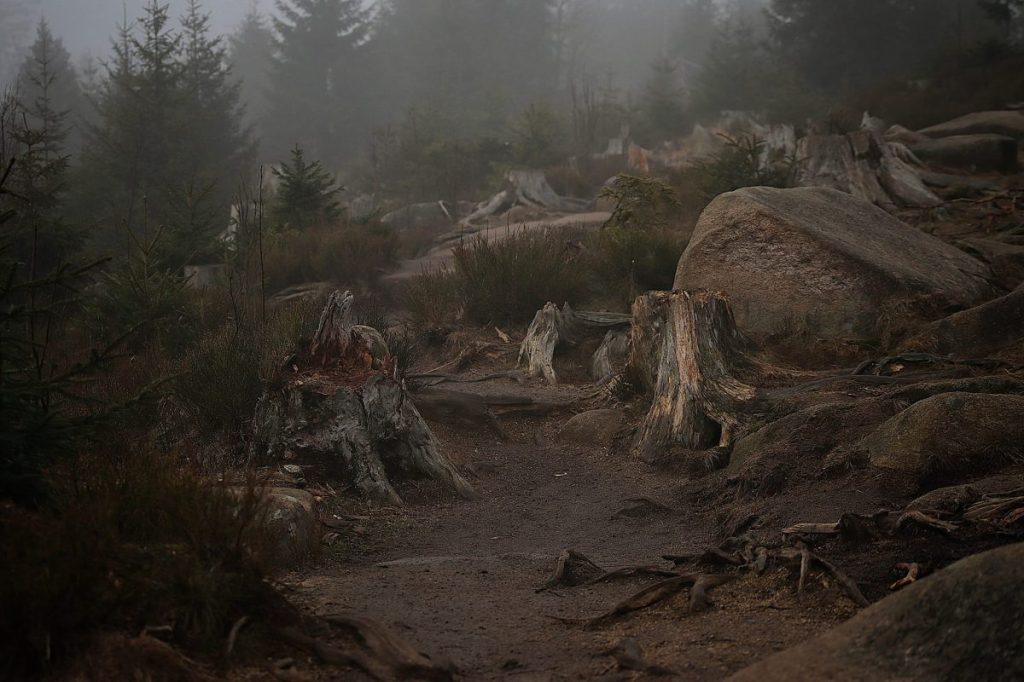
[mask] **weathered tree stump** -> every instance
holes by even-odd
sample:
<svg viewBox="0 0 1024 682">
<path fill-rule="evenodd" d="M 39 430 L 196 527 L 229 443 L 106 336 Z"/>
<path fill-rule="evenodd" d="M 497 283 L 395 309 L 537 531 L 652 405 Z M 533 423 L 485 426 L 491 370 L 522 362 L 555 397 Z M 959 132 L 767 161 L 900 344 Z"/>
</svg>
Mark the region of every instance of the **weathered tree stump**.
<svg viewBox="0 0 1024 682">
<path fill-rule="evenodd" d="M 699 290 L 651 293 L 641 297 L 634 305 L 635 315 L 631 340 L 631 371 L 634 376 L 653 378 L 652 404 L 638 430 L 633 447 L 634 453 L 652 463 L 667 446 L 677 445 L 692 451 L 730 445 L 741 426 L 758 411 L 761 395 L 748 381 L 760 374 L 759 364 L 748 356 L 749 342 L 737 329 L 727 298 L 721 293 Z"/>
<path fill-rule="evenodd" d="M 375 329 L 352 324 L 352 294 L 336 292 L 330 297 L 310 346 L 290 362 L 281 388 L 267 392 L 257 406 L 253 427 L 253 456 L 280 461 L 287 453 L 322 469 L 324 474 L 344 480 L 364 497 L 395 504 L 403 502 L 392 481 L 416 478 L 431 479 L 467 498 L 475 493 L 443 453 L 396 374 L 396 365 L 381 335 Z"/>
<path fill-rule="evenodd" d="M 526 365 L 528 375 L 532 377 L 542 377 L 551 385 L 557 384 L 557 376 L 553 366 L 553 359 L 557 347 L 564 345 L 575 345 L 585 338 L 619 328 L 624 329 L 630 325 L 630 315 L 611 313 L 575 311 L 566 303 L 560 310 L 556 304 L 549 302 L 536 314 L 521 345 L 518 360 L 518 366 Z"/>
<path fill-rule="evenodd" d="M 833 188 L 866 200 L 888 211 L 901 207 L 932 207 L 942 204 L 941 200 L 927 188 L 915 169 L 904 157 L 912 156 L 903 146 L 886 142 L 878 133 L 868 130 L 860 130 L 844 135 L 810 135 L 800 141 L 799 154 L 805 163 L 800 178 L 800 186 Z"/>
</svg>

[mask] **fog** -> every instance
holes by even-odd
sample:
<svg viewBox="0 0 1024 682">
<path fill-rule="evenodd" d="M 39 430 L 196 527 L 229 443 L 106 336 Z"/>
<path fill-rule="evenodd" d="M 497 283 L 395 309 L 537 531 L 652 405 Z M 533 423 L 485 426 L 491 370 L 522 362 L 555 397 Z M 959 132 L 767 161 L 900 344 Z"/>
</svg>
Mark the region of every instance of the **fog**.
<svg viewBox="0 0 1024 682">
<path fill-rule="evenodd" d="M 39 0 L 35 14 L 46 18 L 57 35 L 61 36 L 73 57 L 85 54 L 101 55 L 106 52 L 112 30 L 127 15 L 130 21 L 139 15 L 147 0 Z M 217 33 L 227 33 L 239 23 L 251 5 L 260 6 L 259 0 L 214 0 L 203 4 L 211 14 L 211 26 Z M 188 0 L 169 0 L 172 16 L 179 16 L 184 13 Z"/>
</svg>

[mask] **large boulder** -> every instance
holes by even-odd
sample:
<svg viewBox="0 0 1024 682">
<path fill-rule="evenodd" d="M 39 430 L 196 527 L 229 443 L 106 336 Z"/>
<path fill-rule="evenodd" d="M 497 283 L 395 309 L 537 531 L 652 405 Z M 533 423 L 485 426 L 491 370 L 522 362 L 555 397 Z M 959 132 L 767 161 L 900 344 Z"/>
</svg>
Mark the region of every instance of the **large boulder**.
<svg viewBox="0 0 1024 682">
<path fill-rule="evenodd" d="M 969 114 L 950 121 L 932 126 L 918 132 L 932 138 L 939 138 L 963 135 L 992 134 L 1009 136 L 1019 140 L 1024 139 L 1024 112 L 1016 111 L 988 111 Z"/>
<path fill-rule="evenodd" d="M 1010 173 L 1016 171 L 1018 164 L 1018 145 L 1014 138 L 1002 135 L 988 134 L 960 135 L 922 141 L 909 145 L 910 150 L 923 161 L 943 166 L 981 171 L 995 171 Z"/>
<path fill-rule="evenodd" d="M 833 630 L 748 667 L 730 678 L 733 682 L 789 682 L 793 680 L 840 680 L 847 682 L 961 680 L 1024 680 L 1024 618 L 1019 617 L 1024 609 L 1024 544 L 1015 544 L 966 558 L 880 601 Z"/>
<path fill-rule="evenodd" d="M 705 209 L 679 265 L 675 280 L 675 289 L 714 289 L 729 294 L 740 329 L 758 336 L 809 328 L 823 337 L 869 338 L 874 335 L 881 308 L 889 304 L 900 304 L 912 309 L 916 301 L 937 300 L 957 306 L 968 306 L 987 296 L 988 267 L 946 243 L 907 225 L 872 204 L 835 190 L 823 188 L 780 189 L 755 187 L 720 195 Z"/>
<path fill-rule="evenodd" d="M 923 482 L 936 478 L 959 479 L 1004 467 L 1024 456 L 1024 396 L 969 393 L 945 393 L 917 402 L 883 424 L 861 441 L 859 448 L 866 451 L 872 466 L 908 473 Z"/>
</svg>

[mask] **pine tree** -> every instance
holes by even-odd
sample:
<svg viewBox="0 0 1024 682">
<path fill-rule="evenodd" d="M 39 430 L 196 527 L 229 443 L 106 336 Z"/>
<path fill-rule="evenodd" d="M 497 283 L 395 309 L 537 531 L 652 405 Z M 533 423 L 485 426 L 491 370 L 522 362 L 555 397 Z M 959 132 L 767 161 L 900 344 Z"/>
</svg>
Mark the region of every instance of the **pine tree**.
<svg viewBox="0 0 1024 682">
<path fill-rule="evenodd" d="M 48 271 L 80 243 L 80 234 L 63 223 L 61 205 L 67 186 L 69 156 L 66 150 L 70 126 L 70 110 L 66 107 L 78 93 L 73 71 L 70 67 L 67 53 L 60 41 L 54 38 L 45 22 L 41 22 L 29 56 L 21 67 L 15 112 L 10 133 L 16 161 L 10 177 L 10 188 L 26 202 L 12 228 L 14 252 L 35 272 Z"/>
<path fill-rule="evenodd" d="M 338 165 L 355 142 L 350 133 L 356 128 L 352 117 L 355 109 L 348 99 L 359 90 L 361 49 L 370 29 L 369 13 L 360 0 L 276 0 L 279 17 L 274 17 L 275 55 L 270 76 L 269 129 L 271 140 L 270 152 L 278 153 L 296 143 L 306 147 L 330 164 Z"/>
<path fill-rule="evenodd" d="M 645 87 L 642 100 L 643 134 L 651 141 L 663 140 L 683 132 L 687 126 L 687 113 L 682 90 L 679 81 L 678 66 L 668 58 L 663 58 L 652 64 L 652 73 Z"/>
<path fill-rule="evenodd" d="M 324 169 L 319 161 L 307 161 L 303 149 L 296 145 L 291 152 L 291 161 L 282 162 L 280 166 L 272 171 L 280 184 L 276 194 L 274 211 L 277 224 L 283 229 L 294 229 L 301 230 L 319 224 L 331 223 L 341 217 L 341 208 L 336 196 L 343 190 L 332 175 Z"/>
<path fill-rule="evenodd" d="M 190 132 L 178 144 L 185 164 L 184 173 L 177 186 L 170 188 L 168 214 L 165 219 L 168 241 L 175 252 L 168 257 L 175 263 L 211 259 L 217 245 L 216 238 L 228 223 L 230 205 L 236 182 L 241 176 L 253 149 L 249 133 L 242 126 L 243 111 L 240 102 L 240 86 L 232 77 L 223 38 L 211 36 L 208 14 L 203 12 L 199 0 L 190 0 L 182 22 L 180 87 L 182 91 L 181 128 Z"/>
<path fill-rule="evenodd" d="M 241 99 L 245 106 L 248 123 L 258 129 L 264 128 L 267 111 L 267 96 L 270 86 L 269 77 L 274 51 L 274 34 L 269 25 L 266 17 L 253 5 L 233 34 L 229 36 L 229 58 L 234 76 L 241 85 Z"/>
<path fill-rule="evenodd" d="M 37 25 L 35 41 L 20 68 L 17 87 L 19 95 L 24 102 L 35 105 L 45 100 L 45 108 L 55 112 L 66 113 L 60 126 L 65 136 L 64 144 L 69 153 L 73 154 L 80 148 L 81 134 L 76 120 L 83 112 L 84 101 L 76 69 L 71 62 L 71 58 L 61 39 L 53 35 L 45 19 Z M 29 110 L 30 124 L 36 125 L 42 121 Z"/>
<path fill-rule="evenodd" d="M 142 231 L 144 225 L 166 229 L 165 256 L 167 266 L 178 269 L 190 260 L 212 258 L 218 246 L 216 236 L 228 223 L 231 195 L 250 157 L 252 142 L 243 126 L 238 86 L 232 78 L 223 41 L 210 35 L 209 20 L 197 0 L 191 0 L 180 30 L 172 27 L 167 5 L 150 0 L 136 30 L 123 26 L 106 69 L 106 77 L 95 100 L 99 123 L 91 127 L 86 164 L 90 177 L 81 178 L 85 195 L 104 198 L 107 229 L 98 245 L 105 250 L 128 251 L 134 242 L 120 226 Z"/>
</svg>

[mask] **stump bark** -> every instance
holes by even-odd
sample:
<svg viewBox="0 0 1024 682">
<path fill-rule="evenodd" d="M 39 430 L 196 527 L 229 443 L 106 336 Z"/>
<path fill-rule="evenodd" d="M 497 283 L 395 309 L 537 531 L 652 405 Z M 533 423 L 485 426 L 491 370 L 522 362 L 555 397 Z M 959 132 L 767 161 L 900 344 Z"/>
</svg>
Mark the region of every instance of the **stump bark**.
<svg viewBox="0 0 1024 682">
<path fill-rule="evenodd" d="M 692 291 L 656 292 L 640 297 L 634 306 L 634 321 L 630 344 L 631 372 L 652 382 L 652 404 L 636 435 L 632 451 L 646 461 L 654 462 L 665 448 L 675 445 L 691 450 L 702 450 L 718 446 L 729 447 L 740 428 L 761 408 L 762 394 L 748 381 L 760 375 L 760 366 L 748 356 L 750 343 L 738 330 L 725 294 L 703 290 Z"/>
<path fill-rule="evenodd" d="M 392 504 L 403 503 L 393 483 L 407 479 L 430 479 L 465 497 L 474 497 L 474 491 L 444 454 L 397 375 L 395 363 L 377 330 L 353 324 L 351 293 L 334 292 L 324 310 L 312 342 L 286 367 L 283 387 L 266 393 L 257 406 L 253 427 L 253 456 L 279 461 L 287 455 L 322 470 L 323 475 L 344 480 L 362 496 Z"/>
<path fill-rule="evenodd" d="M 927 188 L 915 169 L 905 158 L 913 156 L 901 145 L 887 143 L 878 133 L 868 130 L 861 130 L 843 135 L 811 135 L 801 140 L 799 147 L 799 156 L 806 161 L 800 177 L 800 186 L 833 188 L 866 200 L 890 212 L 902 207 L 914 207 L 927 208 L 939 205 L 943 202 Z"/>
</svg>

